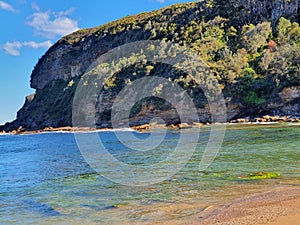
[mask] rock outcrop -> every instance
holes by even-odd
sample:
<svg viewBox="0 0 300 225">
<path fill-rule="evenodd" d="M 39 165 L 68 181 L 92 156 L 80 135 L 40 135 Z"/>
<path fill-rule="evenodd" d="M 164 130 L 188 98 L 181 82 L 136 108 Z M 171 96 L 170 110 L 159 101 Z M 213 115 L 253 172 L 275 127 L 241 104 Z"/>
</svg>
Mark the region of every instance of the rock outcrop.
<svg viewBox="0 0 300 225">
<path fill-rule="evenodd" d="M 229 0 L 225 5 L 223 0 L 219 0 L 219 5 L 225 7 L 221 10 L 220 15 L 226 18 L 232 18 L 233 22 L 238 23 L 241 25 L 252 23 L 258 23 L 262 21 L 271 21 L 274 26 L 278 20 L 282 17 L 289 18 L 293 21 L 297 21 L 298 17 L 300 1 L 298 0 Z"/>
</svg>

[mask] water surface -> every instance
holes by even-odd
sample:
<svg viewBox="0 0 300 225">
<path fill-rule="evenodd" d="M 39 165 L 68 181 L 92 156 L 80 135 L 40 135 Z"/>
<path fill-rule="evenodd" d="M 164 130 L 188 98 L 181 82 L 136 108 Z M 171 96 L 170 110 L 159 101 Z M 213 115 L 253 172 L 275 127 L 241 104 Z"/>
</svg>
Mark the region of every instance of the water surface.
<svg viewBox="0 0 300 225">
<path fill-rule="evenodd" d="M 265 188 L 283 185 L 298 185 L 300 176 L 300 126 L 287 125 L 267 125 L 263 126 L 243 125 L 228 125 L 225 139 L 219 154 L 207 170 L 203 173 L 198 172 L 198 167 L 209 136 L 209 127 L 201 129 L 198 146 L 191 160 L 181 171 L 163 182 L 145 187 L 130 187 L 114 183 L 99 175 L 86 163 L 77 146 L 74 134 L 70 133 L 48 133 L 33 135 L 0 136 L 0 224 L 118 224 L 163 221 L 195 215 L 210 206 L 218 204 L 240 195 Z M 161 160 L 169 154 L 177 144 L 180 133 L 176 131 L 168 131 L 165 139 L 159 147 L 145 153 L 130 150 L 120 142 L 112 131 L 98 132 L 101 139 L 114 157 L 133 165 L 151 165 Z M 256 181 L 243 180 L 238 177 L 259 171 L 276 172 L 281 174 L 281 178 L 277 179 Z M 131 131 L 118 131 L 129 138 L 125 141 L 131 142 Z M 142 133 L 133 134 L 142 139 L 148 138 L 149 134 Z M 121 173 L 112 167 L 112 172 Z"/>
</svg>

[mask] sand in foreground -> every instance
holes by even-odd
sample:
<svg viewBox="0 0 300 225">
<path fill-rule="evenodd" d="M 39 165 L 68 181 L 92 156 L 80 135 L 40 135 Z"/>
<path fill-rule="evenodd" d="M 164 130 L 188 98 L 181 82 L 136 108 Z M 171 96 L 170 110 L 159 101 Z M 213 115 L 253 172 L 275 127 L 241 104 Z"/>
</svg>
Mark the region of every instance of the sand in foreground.
<svg viewBox="0 0 300 225">
<path fill-rule="evenodd" d="M 260 193 L 254 194 L 240 198 L 229 203 L 209 213 L 206 219 L 205 219 L 207 223 L 202 224 L 233 224 L 231 225 L 240 224 L 266 224 L 276 220 L 275 224 L 282 224 L 283 220 L 288 220 L 292 219 L 290 216 L 294 215 L 300 212 L 300 188 L 290 187 L 280 187 L 282 188 L 277 188 Z M 282 217 L 283 216 L 288 216 L 288 217 L 284 217 L 277 221 L 278 217 Z M 283 223 L 288 224 L 293 225 L 290 223 Z M 300 224 L 298 219 L 298 224 Z"/>
<path fill-rule="evenodd" d="M 219 206 L 209 208 L 198 214 L 192 217 L 169 221 L 154 223 L 143 223 L 141 224 L 180 225 L 235 225 L 260 225 L 264 224 L 273 225 L 300 225 L 300 187 L 287 186 L 283 187 L 275 188 L 269 190 L 254 194 L 244 196 Z"/>
<path fill-rule="evenodd" d="M 295 215 L 284 216 L 286 217 L 281 217 L 277 218 L 275 222 L 272 222 L 267 225 L 299 225 L 300 223 L 300 213 L 299 213 Z"/>
</svg>

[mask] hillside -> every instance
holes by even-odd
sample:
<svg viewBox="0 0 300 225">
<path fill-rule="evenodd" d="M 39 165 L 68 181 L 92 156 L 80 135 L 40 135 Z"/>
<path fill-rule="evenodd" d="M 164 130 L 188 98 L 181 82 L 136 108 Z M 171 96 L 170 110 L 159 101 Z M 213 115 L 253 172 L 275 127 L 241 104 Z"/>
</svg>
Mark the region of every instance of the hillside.
<svg viewBox="0 0 300 225">
<path fill-rule="evenodd" d="M 64 37 L 51 47 L 39 60 L 31 75 L 31 87 L 36 89 L 36 93 L 27 97 L 24 105 L 18 113 L 15 121 L 6 124 L 2 129 L 7 131 L 17 129 L 21 126 L 28 131 L 48 127 L 72 126 L 72 103 L 77 85 L 81 77 L 85 74 L 96 59 L 110 50 L 128 43 L 145 40 L 162 40 L 166 43 L 174 43 L 188 48 L 204 62 L 220 85 L 226 102 L 227 110 L 227 120 L 245 117 L 252 118 L 265 115 L 275 115 L 300 116 L 300 29 L 299 25 L 300 5 L 300 0 L 205 0 L 205 1 L 174 5 L 160 10 L 127 17 L 95 28 L 81 30 Z M 137 79 L 148 76 L 162 76 L 175 82 L 187 91 L 198 110 L 200 122 L 210 122 L 210 115 L 207 111 L 208 103 L 204 93 L 195 83 L 193 76 L 161 63 L 154 63 L 146 60 L 120 70 L 107 80 L 102 91 L 104 108 L 97 103 L 96 124 L 100 127 L 111 127 L 110 117 L 113 101 L 123 87 Z M 132 125 L 140 125 L 149 122 L 153 116 L 162 115 L 167 124 L 176 124 L 181 122 L 169 103 L 160 99 L 153 97 L 137 103 L 131 111 Z M 144 57 L 140 55 L 135 57 Z"/>
</svg>

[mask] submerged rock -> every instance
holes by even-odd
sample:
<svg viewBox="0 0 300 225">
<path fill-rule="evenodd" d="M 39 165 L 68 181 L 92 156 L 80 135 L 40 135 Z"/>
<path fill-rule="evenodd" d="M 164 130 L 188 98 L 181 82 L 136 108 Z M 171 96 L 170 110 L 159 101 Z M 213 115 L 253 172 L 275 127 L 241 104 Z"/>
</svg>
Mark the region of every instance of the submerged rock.
<svg viewBox="0 0 300 225">
<path fill-rule="evenodd" d="M 246 176 L 241 176 L 237 177 L 240 179 L 251 180 L 257 180 L 268 179 L 272 179 L 281 177 L 282 176 L 278 173 L 269 172 L 265 172 L 259 171 L 261 172 L 257 172 L 251 173 Z"/>
<path fill-rule="evenodd" d="M 30 211 L 34 211 L 46 216 L 61 216 L 61 213 L 59 212 L 51 206 L 47 204 L 32 200 L 27 200 L 23 202 L 28 208 Z"/>
</svg>

